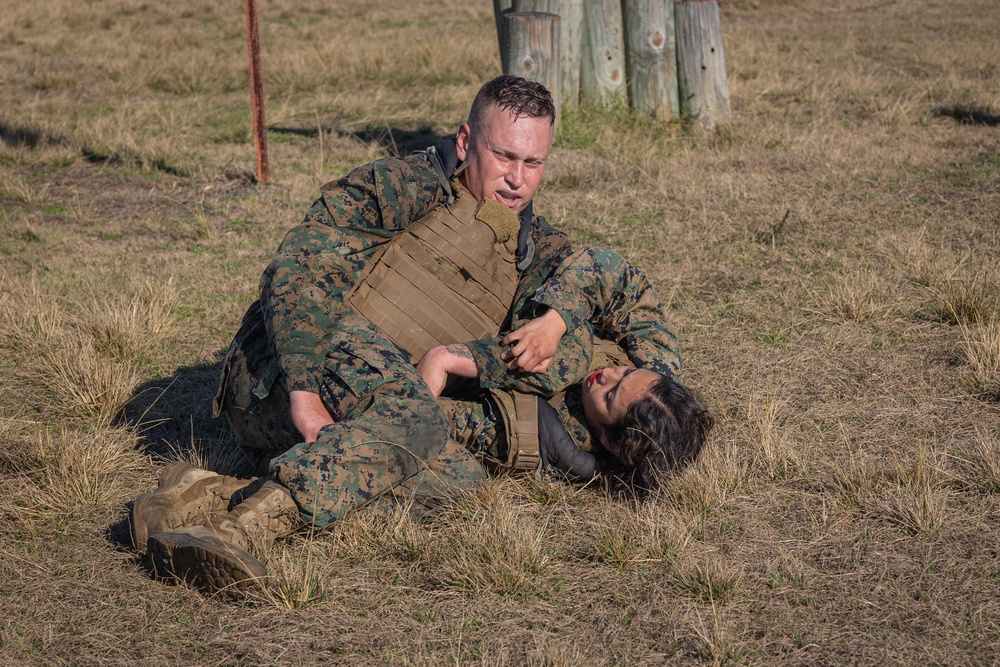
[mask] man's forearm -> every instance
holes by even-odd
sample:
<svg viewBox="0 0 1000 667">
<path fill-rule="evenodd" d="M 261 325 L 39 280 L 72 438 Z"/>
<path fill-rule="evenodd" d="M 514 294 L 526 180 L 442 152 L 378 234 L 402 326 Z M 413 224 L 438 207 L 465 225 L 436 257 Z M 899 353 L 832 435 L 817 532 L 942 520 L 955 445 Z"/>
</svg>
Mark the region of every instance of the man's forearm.
<svg viewBox="0 0 1000 667">
<path fill-rule="evenodd" d="M 446 370 L 449 374 L 467 378 L 476 378 L 480 374 L 475 360 L 469 349 L 466 345 L 459 343 L 445 345 L 444 347 L 447 352 L 446 358 Z"/>
<path fill-rule="evenodd" d="M 336 421 L 327 409 L 319 394 L 306 391 L 289 391 L 291 417 L 293 424 L 303 438 L 303 441 L 310 444 L 316 441 L 320 429 Z"/>
<path fill-rule="evenodd" d="M 475 378 L 479 376 L 479 369 L 473 356 L 467 346 L 459 343 L 434 347 L 427 351 L 417 364 L 417 370 L 424 379 L 429 388 L 435 397 L 440 396 L 447 382 L 449 374 L 467 378 Z"/>
</svg>

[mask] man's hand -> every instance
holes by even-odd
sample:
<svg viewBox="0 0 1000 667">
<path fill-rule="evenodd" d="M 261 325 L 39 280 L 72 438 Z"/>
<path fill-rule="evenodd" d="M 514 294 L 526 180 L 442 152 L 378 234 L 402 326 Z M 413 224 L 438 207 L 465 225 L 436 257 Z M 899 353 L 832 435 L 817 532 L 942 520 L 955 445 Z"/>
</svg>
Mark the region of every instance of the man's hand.
<svg viewBox="0 0 1000 667">
<path fill-rule="evenodd" d="M 471 353 L 467 346 L 463 344 L 458 343 L 433 347 L 423 355 L 416 367 L 435 397 L 439 397 L 443 391 L 447 382 L 449 373 L 468 378 L 475 378 L 479 376 L 479 370 Z"/>
<path fill-rule="evenodd" d="M 291 415 L 292 422 L 303 438 L 304 442 L 311 444 L 315 442 L 321 428 L 336 421 L 327 409 L 319 394 L 306 391 L 297 390 L 290 392 Z"/>
<path fill-rule="evenodd" d="M 550 308 L 545 314 L 527 323 L 518 329 L 508 334 L 501 342 L 505 345 L 515 344 L 502 355 L 502 359 L 509 362 L 508 369 L 537 373 L 544 372 L 549 367 L 557 349 L 558 343 L 567 330 L 566 324 L 558 312 Z"/>
</svg>

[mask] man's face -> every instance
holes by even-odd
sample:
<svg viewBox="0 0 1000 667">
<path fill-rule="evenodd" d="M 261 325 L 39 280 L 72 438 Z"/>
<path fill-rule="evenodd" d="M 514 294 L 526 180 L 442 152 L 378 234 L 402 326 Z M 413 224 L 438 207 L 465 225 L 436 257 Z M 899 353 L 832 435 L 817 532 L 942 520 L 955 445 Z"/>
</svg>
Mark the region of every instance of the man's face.
<svg viewBox="0 0 1000 667">
<path fill-rule="evenodd" d="M 518 213 L 526 207 L 538 188 L 551 147 L 553 130 L 548 118 L 513 117 L 508 111 L 490 105 L 476 129 L 472 129 L 466 122 L 462 124 L 456 136 L 458 158 L 468 164 L 460 177 L 463 184 L 478 200 L 495 199 Z"/>
</svg>

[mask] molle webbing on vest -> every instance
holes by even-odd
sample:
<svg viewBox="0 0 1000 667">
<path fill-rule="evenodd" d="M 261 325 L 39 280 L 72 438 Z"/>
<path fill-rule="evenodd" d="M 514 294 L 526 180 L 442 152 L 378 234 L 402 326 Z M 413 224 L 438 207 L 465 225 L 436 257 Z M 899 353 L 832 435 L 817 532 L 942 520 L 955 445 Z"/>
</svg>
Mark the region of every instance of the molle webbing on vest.
<svg viewBox="0 0 1000 667">
<path fill-rule="evenodd" d="M 538 419 L 538 396 L 500 390 L 491 390 L 490 393 L 503 420 L 507 438 L 508 453 L 506 461 L 496 461 L 497 467 L 511 471 L 532 471 L 537 470 L 541 461 Z"/>
<path fill-rule="evenodd" d="M 479 204 L 460 186 L 455 189 L 458 197 L 451 205 L 440 207 L 398 234 L 389 244 L 372 270 L 348 297 L 348 304 L 378 327 L 386 336 L 418 358 L 433 346 L 496 336 L 506 316 L 517 286 L 518 272 L 515 265 L 517 217 L 499 202 Z"/>
</svg>

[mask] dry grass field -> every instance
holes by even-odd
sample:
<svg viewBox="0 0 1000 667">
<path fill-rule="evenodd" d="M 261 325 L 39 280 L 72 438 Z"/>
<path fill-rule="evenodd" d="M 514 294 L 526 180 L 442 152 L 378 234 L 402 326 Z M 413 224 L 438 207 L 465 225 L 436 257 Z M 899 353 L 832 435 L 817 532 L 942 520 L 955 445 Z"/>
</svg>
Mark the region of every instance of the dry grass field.
<svg viewBox="0 0 1000 667">
<path fill-rule="evenodd" d="M 585 110 L 567 116 L 535 208 L 579 240 L 612 246 L 643 268 L 657 287 L 684 348 L 686 382 L 700 390 L 718 420 L 704 457 L 651 502 L 637 505 L 607 499 L 595 490 L 500 479 L 422 524 L 408 516 L 355 516 L 318 535 L 294 537 L 261 554 L 276 576 L 268 592 L 234 603 L 154 581 L 127 536 L 130 501 L 152 487 L 166 460 L 181 458 L 239 472 L 226 425 L 209 417 L 218 365 L 273 249 L 315 197 L 319 185 L 366 161 L 433 142 L 456 128 L 480 82 L 500 72 L 491 9 L 486 0 L 265 2 L 260 9 L 273 182 L 254 185 L 242 3 L 36 0 L 5 4 L 0 26 L 0 663 L 45 665 L 470 664 L 494 665 L 661 664 L 995 664 L 1000 661 L 1000 20 L 994 0 L 745 0 L 723 3 L 723 27 L 735 118 L 718 136 L 696 137 L 686 127 Z"/>
</svg>

